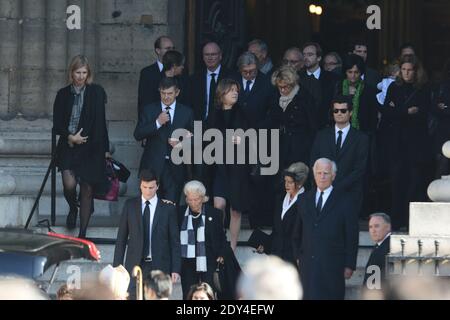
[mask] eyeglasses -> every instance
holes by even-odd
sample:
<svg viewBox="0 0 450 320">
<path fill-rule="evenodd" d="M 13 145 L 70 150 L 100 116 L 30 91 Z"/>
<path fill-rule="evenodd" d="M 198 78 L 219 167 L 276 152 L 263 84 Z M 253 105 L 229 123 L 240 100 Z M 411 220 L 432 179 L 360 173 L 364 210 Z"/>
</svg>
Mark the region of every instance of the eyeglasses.
<svg viewBox="0 0 450 320">
<path fill-rule="evenodd" d="M 256 67 L 255 69 L 245 70 L 241 70 L 241 73 L 245 75 L 251 75 L 256 73 L 257 71 Z"/>
<path fill-rule="evenodd" d="M 346 114 L 348 111 L 348 109 L 335 109 L 332 111 L 336 114 L 338 114 L 340 111 L 342 114 Z"/>
</svg>

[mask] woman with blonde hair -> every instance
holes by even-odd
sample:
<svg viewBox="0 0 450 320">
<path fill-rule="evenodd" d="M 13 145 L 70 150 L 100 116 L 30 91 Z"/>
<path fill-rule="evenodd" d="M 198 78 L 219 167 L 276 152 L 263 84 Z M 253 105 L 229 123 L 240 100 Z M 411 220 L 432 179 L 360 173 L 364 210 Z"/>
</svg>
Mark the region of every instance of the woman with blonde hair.
<svg viewBox="0 0 450 320">
<path fill-rule="evenodd" d="M 216 300 L 215 297 L 214 292 L 211 286 L 207 283 L 202 282 L 204 283 L 201 283 L 195 284 L 191 286 L 188 294 L 186 300 Z"/>
<path fill-rule="evenodd" d="M 222 220 L 222 215 L 220 210 L 212 207 L 207 204 L 208 199 L 204 185 L 199 181 L 194 180 L 187 183 L 184 188 L 187 206 L 180 208 L 178 219 L 180 230 L 180 237 L 182 262 L 181 267 L 181 280 L 183 296 L 185 300 L 192 285 L 201 282 L 206 282 L 213 286 L 213 275 L 219 263 L 223 265 L 225 250 L 227 245 Z"/>
<path fill-rule="evenodd" d="M 102 86 L 93 83 L 93 74 L 88 60 L 85 56 L 79 55 L 73 58 L 68 69 L 68 85 L 58 91 L 55 99 L 53 111 L 53 127 L 55 134 L 60 136 L 56 151 L 56 165 L 62 173 L 62 179 L 65 197 L 70 209 L 66 222 L 67 228 L 71 229 L 75 228 L 78 214 L 76 187 L 80 183 L 80 225 L 79 238 L 85 238 L 88 225 L 93 209 L 93 202 L 94 188 L 102 186 L 106 180 L 105 171 L 105 157 L 110 157 L 109 150 L 109 142 L 105 116 L 106 93 Z"/>
</svg>

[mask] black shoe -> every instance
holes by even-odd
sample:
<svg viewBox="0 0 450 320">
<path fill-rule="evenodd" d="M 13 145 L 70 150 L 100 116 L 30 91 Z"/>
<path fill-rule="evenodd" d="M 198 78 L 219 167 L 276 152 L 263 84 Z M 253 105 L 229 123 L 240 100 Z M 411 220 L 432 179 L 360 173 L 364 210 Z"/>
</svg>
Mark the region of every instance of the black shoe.
<svg viewBox="0 0 450 320">
<path fill-rule="evenodd" d="M 71 230 L 76 228 L 77 214 L 77 209 L 73 210 L 70 210 L 70 211 L 67 217 L 66 222 L 66 227 Z"/>
</svg>

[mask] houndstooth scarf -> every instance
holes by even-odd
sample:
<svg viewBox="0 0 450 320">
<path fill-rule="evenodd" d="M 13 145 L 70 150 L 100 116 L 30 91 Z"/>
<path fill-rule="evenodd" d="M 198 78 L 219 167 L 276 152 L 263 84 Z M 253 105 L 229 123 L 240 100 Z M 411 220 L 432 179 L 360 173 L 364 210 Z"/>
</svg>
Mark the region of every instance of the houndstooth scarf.
<svg viewBox="0 0 450 320">
<path fill-rule="evenodd" d="M 205 217 L 204 206 L 202 209 L 200 224 L 197 230 L 197 240 L 195 243 L 195 237 L 192 218 L 189 205 L 186 210 L 180 233 L 181 253 L 182 258 L 196 258 L 196 272 L 206 272 L 207 270 L 206 250 L 205 241 Z"/>
</svg>

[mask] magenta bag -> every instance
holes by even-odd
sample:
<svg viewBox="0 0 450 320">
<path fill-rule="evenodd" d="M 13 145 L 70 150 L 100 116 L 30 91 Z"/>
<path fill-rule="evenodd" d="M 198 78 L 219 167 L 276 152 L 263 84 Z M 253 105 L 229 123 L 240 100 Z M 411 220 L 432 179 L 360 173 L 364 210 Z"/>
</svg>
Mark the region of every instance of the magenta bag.
<svg viewBox="0 0 450 320">
<path fill-rule="evenodd" d="M 118 178 L 113 167 L 112 161 L 110 159 L 106 159 L 106 181 L 97 189 L 101 189 L 95 193 L 94 198 L 99 200 L 114 201 L 118 201 L 120 183 Z"/>
</svg>

